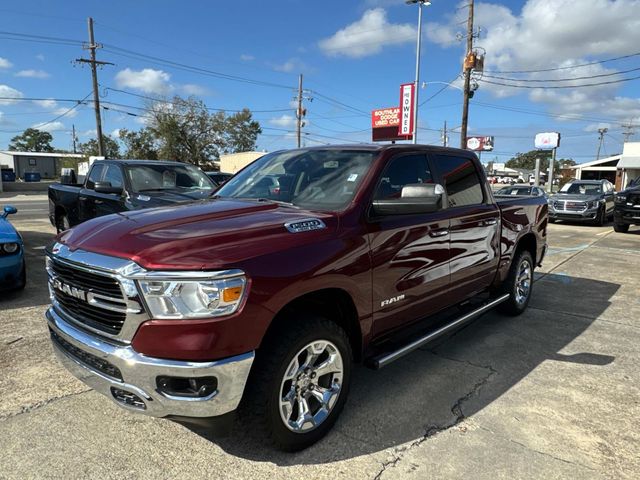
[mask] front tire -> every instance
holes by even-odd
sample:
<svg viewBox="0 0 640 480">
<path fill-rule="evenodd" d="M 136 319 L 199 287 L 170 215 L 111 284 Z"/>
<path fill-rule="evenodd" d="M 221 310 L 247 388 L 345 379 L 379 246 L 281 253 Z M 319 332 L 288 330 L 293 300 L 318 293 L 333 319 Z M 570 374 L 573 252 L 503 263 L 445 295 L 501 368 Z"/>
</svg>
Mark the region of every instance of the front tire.
<svg viewBox="0 0 640 480">
<path fill-rule="evenodd" d="M 302 450 L 315 443 L 327 434 L 342 411 L 348 394 L 352 365 L 352 352 L 348 337 L 342 328 L 326 318 L 310 314 L 303 314 L 284 322 L 272 332 L 258 351 L 240 412 L 241 419 L 252 429 L 258 429 L 280 449 L 289 452 Z"/>
<path fill-rule="evenodd" d="M 620 233 L 627 233 L 629 230 L 630 225 L 628 224 L 614 223 L 614 231 Z"/>
<path fill-rule="evenodd" d="M 68 216 L 66 214 L 62 214 L 57 217 L 56 223 L 56 227 L 57 233 L 61 233 L 71 228 Z"/>
<path fill-rule="evenodd" d="M 596 226 L 604 226 L 606 222 L 606 212 L 605 207 L 601 207 L 603 208 L 599 209 L 598 214 L 594 222 Z"/>
<path fill-rule="evenodd" d="M 523 250 L 517 252 L 510 268 L 508 276 L 504 282 L 502 288 L 502 293 L 506 293 L 510 295 L 508 299 L 498 306 L 498 310 L 507 315 L 516 316 L 521 314 L 526 310 L 532 294 L 534 265 L 532 257 L 529 251 Z"/>
</svg>

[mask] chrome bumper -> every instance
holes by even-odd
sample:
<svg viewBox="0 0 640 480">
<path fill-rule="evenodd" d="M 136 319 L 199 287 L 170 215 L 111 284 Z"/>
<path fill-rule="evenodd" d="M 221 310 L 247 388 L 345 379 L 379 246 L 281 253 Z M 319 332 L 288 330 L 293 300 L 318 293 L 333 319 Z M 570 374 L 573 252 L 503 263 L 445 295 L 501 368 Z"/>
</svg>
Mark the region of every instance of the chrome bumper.
<svg viewBox="0 0 640 480">
<path fill-rule="evenodd" d="M 210 417 L 222 415 L 236 409 L 241 399 L 254 357 L 253 352 L 221 360 L 206 362 L 195 362 L 168 360 L 148 357 L 140 354 L 128 345 L 117 345 L 85 332 L 71 325 L 51 307 L 46 313 L 49 328 L 64 341 L 83 352 L 105 361 L 119 369 L 123 380 L 119 380 L 99 371 L 56 341 L 52 340 L 55 353 L 61 362 L 73 375 L 96 391 L 110 398 L 120 406 L 126 409 L 156 417 L 176 416 L 189 417 Z M 158 376 L 193 377 L 215 377 L 217 381 L 217 389 L 210 395 L 200 398 L 195 398 L 169 395 L 160 391 L 157 386 L 156 380 Z M 144 405 L 134 406 L 116 398 L 115 389 L 134 395 L 143 401 Z"/>
</svg>

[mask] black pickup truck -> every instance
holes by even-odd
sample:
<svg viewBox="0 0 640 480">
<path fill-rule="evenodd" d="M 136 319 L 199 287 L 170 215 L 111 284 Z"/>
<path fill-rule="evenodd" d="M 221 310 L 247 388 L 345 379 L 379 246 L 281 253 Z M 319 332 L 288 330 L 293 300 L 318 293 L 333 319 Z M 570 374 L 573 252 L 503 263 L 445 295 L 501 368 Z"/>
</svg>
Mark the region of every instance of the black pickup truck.
<svg viewBox="0 0 640 480">
<path fill-rule="evenodd" d="M 52 224 L 59 232 L 93 218 L 114 213 L 188 202 L 209 197 L 216 186 L 200 168 L 185 163 L 161 161 L 133 160 L 101 160 L 93 163 L 83 184 L 54 184 L 49 187 L 49 217 Z"/>
<path fill-rule="evenodd" d="M 631 225 L 640 225 L 640 176 L 630 182 L 626 189 L 616 194 L 615 198 L 614 219 L 614 230 L 617 232 L 627 233 Z"/>
</svg>

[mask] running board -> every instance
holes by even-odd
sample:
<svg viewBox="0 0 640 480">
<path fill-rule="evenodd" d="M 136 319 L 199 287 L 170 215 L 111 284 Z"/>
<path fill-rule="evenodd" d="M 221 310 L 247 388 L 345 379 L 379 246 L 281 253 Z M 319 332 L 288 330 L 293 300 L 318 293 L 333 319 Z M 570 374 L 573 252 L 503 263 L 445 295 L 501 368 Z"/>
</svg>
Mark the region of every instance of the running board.
<svg viewBox="0 0 640 480">
<path fill-rule="evenodd" d="M 412 342 L 393 352 L 387 353 L 374 358 L 371 362 L 371 366 L 377 370 L 387 365 L 409 353 L 449 332 L 462 325 L 476 318 L 491 309 L 509 299 L 510 294 L 505 294 L 487 303 L 469 313 Z"/>
</svg>

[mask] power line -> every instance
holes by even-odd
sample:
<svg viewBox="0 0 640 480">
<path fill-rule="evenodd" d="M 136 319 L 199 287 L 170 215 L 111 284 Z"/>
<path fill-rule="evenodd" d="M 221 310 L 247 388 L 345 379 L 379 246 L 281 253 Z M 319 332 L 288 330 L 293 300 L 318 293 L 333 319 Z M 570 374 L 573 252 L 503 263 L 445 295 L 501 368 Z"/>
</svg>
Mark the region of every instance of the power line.
<svg viewBox="0 0 640 480">
<path fill-rule="evenodd" d="M 544 88 L 549 89 L 557 89 L 578 88 L 598 86 L 614 84 L 637 80 L 640 79 L 640 75 L 635 77 L 625 78 L 623 79 L 604 82 L 583 84 L 577 85 L 561 85 L 543 86 L 521 85 L 517 85 L 497 82 L 481 79 L 478 80 L 490 84 L 509 87 L 515 88 L 534 89 Z"/>
<path fill-rule="evenodd" d="M 607 77 L 628 73 L 640 70 L 640 66 L 636 68 L 610 73 L 568 78 L 556 79 L 521 79 L 506 77 L 483 74 L 483 78 L 488 78 L 504 80 L 509 81 L 537 83 L 558 82 L 562 82 L 589 79 Z"/>
<path fill-rule="evenodd" d="M 485 71 L 485 73 L 494 74 L 506 74 L 529 73 L 534 73 L 556 71 L 579 68 L 599 64 L 606 63 L 619 60 L 640 56 L 640 52 L 635 53 L 603 60 L 590 62 L 571 66 L 541 69 L 522 70 L 502 71 Z"/>
<path fill-rule="evenodd" d="M 171 104 L 175 105 L 177 103 L 172 101 L 150 96 L 135 93 L 124 90 L 114 88 L 110 87 L 105 87 L 105 90 L 112 91 L 140 98 L 149 100 L 160 103 Z M 281 109 L 251 110 L 252 113 L 271 113 L 292 111 L 292 108 L 283 108 Z M 243 111 L 240 109 L 228 109 L 220 107 L 204 107 L 210 111 L 217 111 L 234 112 L 238 113 Z"/>
</svg>

